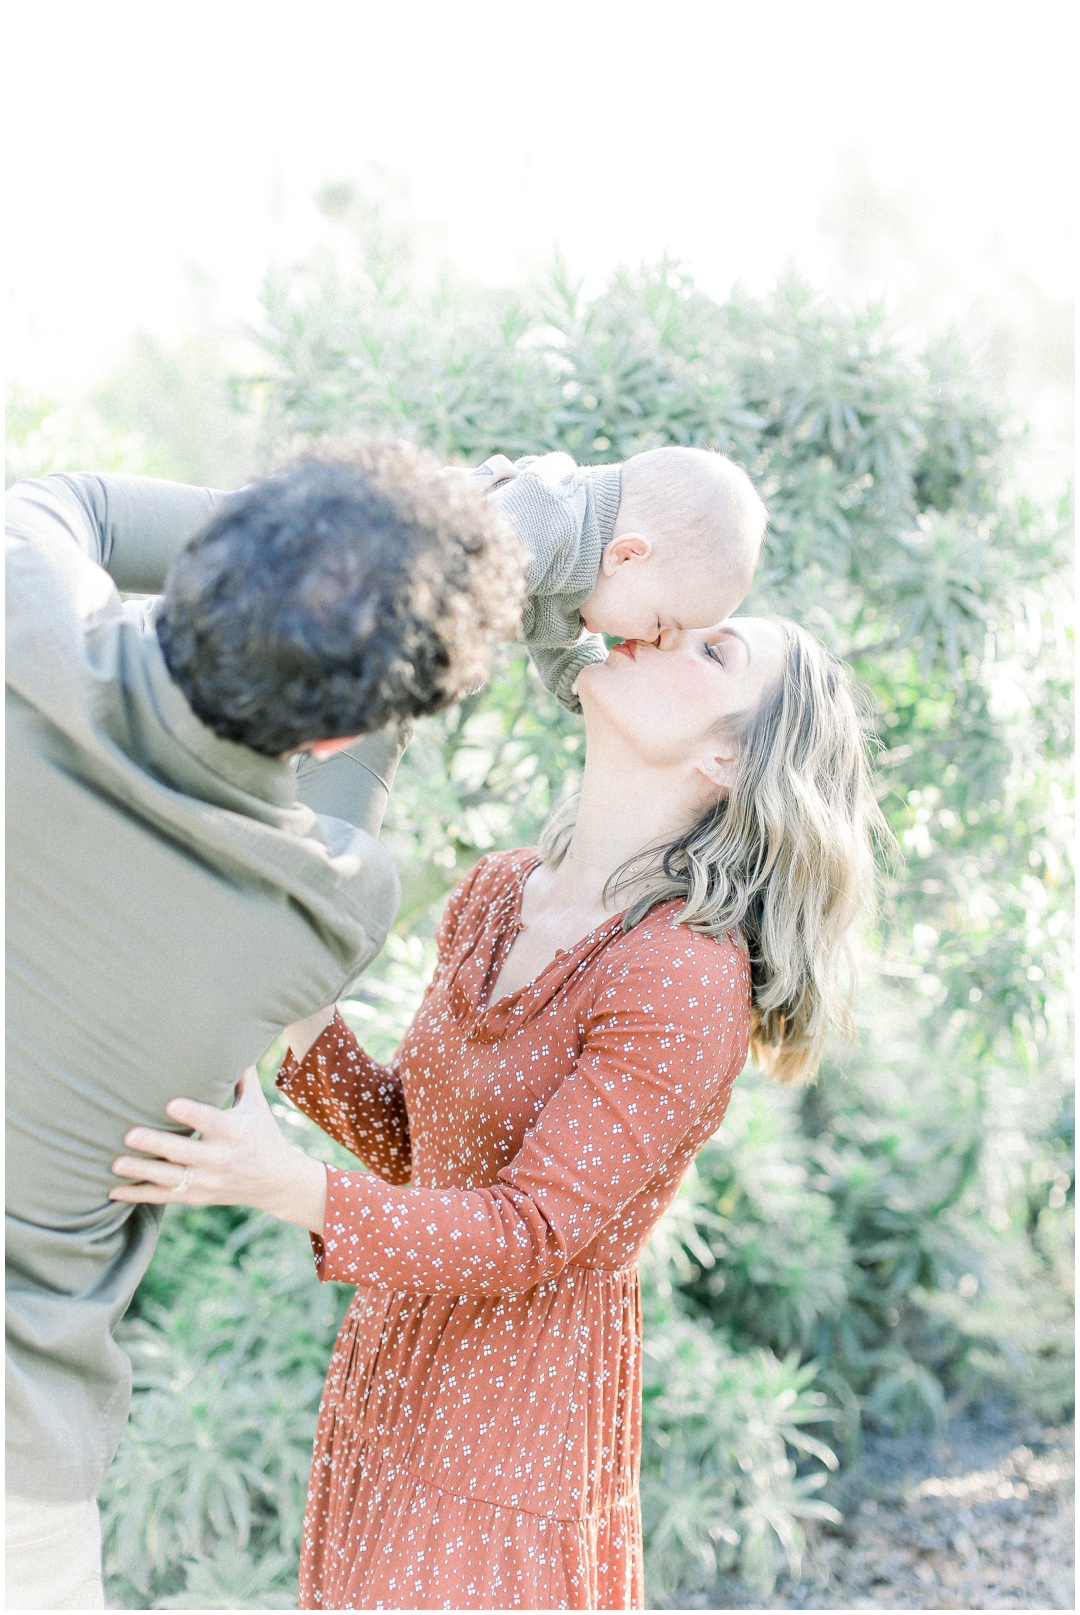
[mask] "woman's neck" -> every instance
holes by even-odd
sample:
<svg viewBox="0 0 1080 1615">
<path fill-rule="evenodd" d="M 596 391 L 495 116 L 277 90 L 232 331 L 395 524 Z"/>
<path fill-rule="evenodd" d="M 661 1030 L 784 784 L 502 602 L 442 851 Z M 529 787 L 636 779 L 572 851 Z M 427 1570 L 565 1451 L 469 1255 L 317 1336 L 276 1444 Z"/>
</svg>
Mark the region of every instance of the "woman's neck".
<svg viewBox="0 0 1080 1615">
<path fill-rule="evenodd" d="M 610 877 L 623 865 L 651 847 L 674 838 L 692 816 L 694 803 L 687 799 L 688 781 L 674 779 L 670 771 L 644 768 L 639 759 L 624 759 L 595 747 L 586 763 L 576 826 L 568 851 L 558 867 L 543 866 L 530 875 L 523 890 L 519 929 L 492 988 L 491 1001 L 523 987 L 546 967 L 559 950 L 571 947 L 634 898 L 633 885 L 628 881 L 610 896 L 606 890 Z"/>
<path fill-rule="evenodd" d="M 648 769 L 637 758 L 620 767 L 609 757 L 586 760 L 575 830 L 562 862 L 550 872 L 549 891 L 561 906 L 613 911 L 626 905 L 629 885 L 605 898 L 605 889 L 612 875 L 636 856 L 677 836 L 693 814 L 693 805 L 685 802 L 685 781 L 681 790 L 668 771 Z"/>
</svg>

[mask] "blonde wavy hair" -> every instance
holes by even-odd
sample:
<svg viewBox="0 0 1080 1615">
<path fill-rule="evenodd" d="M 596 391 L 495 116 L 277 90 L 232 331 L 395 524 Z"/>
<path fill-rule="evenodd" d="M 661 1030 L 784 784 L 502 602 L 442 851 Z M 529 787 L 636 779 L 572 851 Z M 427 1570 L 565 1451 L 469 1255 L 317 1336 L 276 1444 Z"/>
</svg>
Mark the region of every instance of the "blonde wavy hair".
<svg viewBox="0 0 1080 1615">
<path fill-rule="evenodd" d="M 783 674 L 755 709 L 733 722 L 739 745 L 736 776 L 728 791 L 681 836 L 635 857 L 612 875 L 607 893 L 633 888 L 622 929 L 631 929 L 658 903 L 683 900 L 679 922 L 714 937 L 737 932 L 749 953 L 752 984 L 750 1052 L 758 1065 L 780 1083 L 804 1083 L 816 1076 L 829 1026 L 851 1030 L 849 998 L 854 985 L 853 930 L 872 907 L 878 886 L 876 854 L 890 847 L 891 836 L 873 793 L 865 727 L 847 669 L 812 636 L 788 619 L 770 618 L 782 631 L 785 647 Z M 573 834 L 576 797 L 556 810 L 539 839 L 542 858 L 553 867 L 563 859 Z"/>
</svg>

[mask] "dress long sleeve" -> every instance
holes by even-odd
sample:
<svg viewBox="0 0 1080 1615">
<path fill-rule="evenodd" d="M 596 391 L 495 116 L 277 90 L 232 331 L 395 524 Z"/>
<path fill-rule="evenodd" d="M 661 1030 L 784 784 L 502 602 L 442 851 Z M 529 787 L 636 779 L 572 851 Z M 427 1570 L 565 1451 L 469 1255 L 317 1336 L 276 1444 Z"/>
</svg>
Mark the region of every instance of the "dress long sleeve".
<svg viewBox="0 0 1080 1615">
<path fill-rule="evenodd" d="M 688 1157 L 720 1123 L 732 1084 L 746 1056 L 746 961 L 733 945 L 719 950 L 709 938 L 699 940 L 714 953 L 686 996 L 687 935 L 675 942 L 673 926 L 623 965 L 591 1009 L 583 1049 L 575 1068 L 540 1112 L 517 1154 L 490 1187 L 462 1190 L 391 1188 L 349 1171 L 330 1169 L 323 1239 L 314 1241 L 320 1277 L 421 1293 L 485 1296 L 525 1291 L 557 1274 L 681 1157 Z M 677 969 L 681 991 L 676 1012 L 664 1012 Z"/>
<path fill-rule="evenodd" d="M 349 1150 L 383 1181 L 397 1186 L 408 1182 L 411 1174 L 411 1143 L 403 1083 L 395 1060 L 384 1066 L 365 1052 L 338 1012 L 299 1063 L 288 1051 L 275 1081 L 278 1088 L 326 1133 Z M 436 934 L 440 957 L 445 958 L 452 946 L 459 918 L 478 874 L 476 867 L 466 875 L 449 898 Z M 315 1241 L 317 1259 L 321 1259 L 321 1242 Z"/>
<path fill-rule="evenodd" d="M 408 1120 L 401 1079 L 393 1064 L 382 1066 L 364 1051 L 338 1012 L 333 1019 L 310 1049 L 301 1065 L 288 1053 L 277 1076 L 277 1087 L 322 1129 L 349 1150 L 386 1183 L 397 1185 L 409 1182 L 411 1154 Z"/>
</svg>

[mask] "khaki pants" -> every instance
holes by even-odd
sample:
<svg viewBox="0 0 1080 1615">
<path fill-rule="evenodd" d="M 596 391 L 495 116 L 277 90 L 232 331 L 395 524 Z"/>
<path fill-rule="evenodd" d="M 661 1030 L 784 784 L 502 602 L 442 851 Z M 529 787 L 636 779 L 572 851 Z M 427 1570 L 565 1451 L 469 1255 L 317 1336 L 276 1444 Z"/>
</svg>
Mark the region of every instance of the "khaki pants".
<svg viewBox="0 0 1080 1615">
<path fill-rule="evenodd" d="M 96 1501 L 69 1503 L 48 1503 L 7 1495 L 5 1501 L 6 1523 L 6 1609 L 11 1610 L 89 1610 L 105 1608 L 102 1578 L 100 1524 Z"/>
</svg>

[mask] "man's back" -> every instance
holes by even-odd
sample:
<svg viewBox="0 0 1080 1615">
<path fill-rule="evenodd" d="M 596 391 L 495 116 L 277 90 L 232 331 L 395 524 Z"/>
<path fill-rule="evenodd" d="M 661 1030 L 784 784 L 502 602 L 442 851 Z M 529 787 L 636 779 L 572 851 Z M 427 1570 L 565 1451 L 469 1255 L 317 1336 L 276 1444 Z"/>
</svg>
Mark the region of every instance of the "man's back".
<svg viewBox="0 0 1080 1615">
<path fill-rule="evenodd" d="M 180 1093 L 224 1104 L 241 1070 L 260 1056 L 282 1026 L 333 1000 L 376 952 L 392 920 L 398 892 L 389 859 L 368 835 L 297 805 L 291 769 L 213 735 L 195 718 L 166 671 L 150 612 L 120 598 L 96 564 L 94 522 L 65 486 L 26 485 L 9 566 L 8 827 L 8 1243 L 9 1489 L 22 1496 L 75 1500 L 95 1495 L 118 1442 L 129 1404 L 128 1364 L 111 1337 L 153 1250 L 158 1218 L 109 1201 L 110 1165 L 133 1121 L 163 1125 L 165 1101 Z"/>
</svg>

